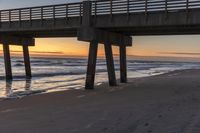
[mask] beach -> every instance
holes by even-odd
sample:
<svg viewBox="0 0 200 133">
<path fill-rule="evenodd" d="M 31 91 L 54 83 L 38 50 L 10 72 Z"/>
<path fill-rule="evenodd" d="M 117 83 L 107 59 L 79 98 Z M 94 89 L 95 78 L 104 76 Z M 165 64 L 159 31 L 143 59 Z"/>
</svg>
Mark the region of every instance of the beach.
<svg viewBox="0 0 200 133">
<path fill-rule="evenodd" d="M 120 84 L 116 87 L 109 87 L 107 83 L 97 86 L 95 90 L 83 90 L 85 89 L 64 91 L 28 96 L 20 99 L 4 100 L 0 102 L 0 132 L 3 133 L 60 133 L 200 133 L 200 112 L 199 114 L 200 107 L 200 70 L 180 70 L 157 76 L 129 79 L 129 83 L 125 84 Z"/>
<path fill-rule="evenodd" d="M 37 0 L 33 1 L 21 0 L 0 0 L 0 42 L 2 46 L 0 54 L 0 133 L 200 133 L 200 47 L 199 43 L 200 39 L 200 0 L 96 0 L 49 0 L 45 1 Z"/>
</svg>

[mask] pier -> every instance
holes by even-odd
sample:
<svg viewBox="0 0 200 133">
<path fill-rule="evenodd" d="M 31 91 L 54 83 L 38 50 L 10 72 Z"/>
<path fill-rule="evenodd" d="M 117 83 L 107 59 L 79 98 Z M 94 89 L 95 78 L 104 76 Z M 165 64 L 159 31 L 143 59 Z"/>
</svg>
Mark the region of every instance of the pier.
<svg viewBox="0 0 200 133">
<path fill-rule="evenodd" d="M 12 80 L 12 72 L 9 45 L 17 45 L 22 46 L 23 52 L 26 76 L 28 78 L 32 78 L 29 50 L 29 46 L 35 46 L 35 38 L 66 37 L 77 37 L 77 40 L 82 41 L 86 41 L 90 45 L 89 50 L 87 71 L 85 89 L 94 89 L 95 75 L 97 55 L 98 45 L 103 43 L 105 50 L 105 54 L 108 73 L 108 78 L 110 86 L 116 86 L 117 84 L 115 72 L 115 68 L 113 58 L 112 46 L 119 46 L 120 72 L 120 80 L 122 83 L 126 83 L 127 79 L 126 48 L 132 46 L 133 41 L 132 36 L 141 35 L 173 35 L 196 34 L 200 34 L 200 0 L 97 0 L 95 1 L 86 1 L 74 3 L 70 3 L 55 5 L 32 7 L 4 10 L 0 10 L 0 42 L 3 46 L 4 57 L 6 78 L 8 80 Z"/>
</svg>

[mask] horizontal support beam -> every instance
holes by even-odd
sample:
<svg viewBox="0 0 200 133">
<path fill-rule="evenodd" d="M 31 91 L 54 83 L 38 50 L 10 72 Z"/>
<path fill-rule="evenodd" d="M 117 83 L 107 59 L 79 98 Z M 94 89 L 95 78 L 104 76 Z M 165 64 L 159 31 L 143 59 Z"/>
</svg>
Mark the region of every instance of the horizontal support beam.
<svg viewBox="0 0 200 133">
<path fill-rule="evenodd" d="M 31 46 L 35 46 L 35 39 L 30 37 L 25 37 L 11 36 L 0 36 L 0 43 L 5 44 L 14 45 L 18 45 L 23 46 L 21 45 Z"/>
<path fill-rule="evenodd" d="M 123 45 L 128 46 L 132 46 L 132 37 L 123 35 L 124 34 L 115 33 L 107 31 L 102 30 L 89 27 L 83 27 L 78 30 L 78 39 L 79 41 L 83 41 L 90 42 L 94 40 L 98 41 L 99 43 L 103 43 L 108 42 L 112 44 L 113 45 L 119 46 Z"/>
</svg>

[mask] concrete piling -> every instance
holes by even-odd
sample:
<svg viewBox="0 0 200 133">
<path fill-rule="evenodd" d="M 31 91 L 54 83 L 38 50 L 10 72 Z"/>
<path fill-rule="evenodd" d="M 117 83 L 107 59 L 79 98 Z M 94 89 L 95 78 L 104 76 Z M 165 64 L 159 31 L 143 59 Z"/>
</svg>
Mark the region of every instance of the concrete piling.
<svg viewBox="0 0 200 133">
<path fill-rule="evenodd" d="M 126 53 L 126 46 L 122 45 L 123 46 L 119 46 L 120 51 L 119 49 L 120 53 L 120 79 L 121 83 L 127 83 L 127 68 Z"/>
<path fill-rule="evenodd" d="M 88 60 L 87 71 L 86 80 L 85 89 L 94 89 L 94 82 L 95 78 L 96 64 L 97 56 L 98 46 L 98 42 L 96 41 L 91 41 L 90 44 L 89 53 Z"/>
<path fill-rule="evenodd" d="M 25 70 L 26 76 L 27 78 L 31 78 L 32 77 L 31 70 L 30 59 L 28 46 L 26 45 L 21 46 L 23 47 L 23 54 L 24 58 Z"/>
<path fill-rule="evenodd" d="M 13 76 L 12 78 L 12 71 L 11 64 L 10 53 L 9 44 L 5 43 L 4 42 L 3 47 L 4 58 L 5 68 L 5 72 L 6 80 L 12 80 Z"/>
<path fill-rule="evenodd" d="M 116 84 L 116 78 L 114 64 L 113 55 L 112 51 L 112 47 L 110 43 L 109 42 L 105 42 L 104 46 L 105 50 L 106 60 L 107 64 L 107 68 L 109 81 L 109 85 L 112 86 L 116 86 L 117 82 Z"/>
</svg>

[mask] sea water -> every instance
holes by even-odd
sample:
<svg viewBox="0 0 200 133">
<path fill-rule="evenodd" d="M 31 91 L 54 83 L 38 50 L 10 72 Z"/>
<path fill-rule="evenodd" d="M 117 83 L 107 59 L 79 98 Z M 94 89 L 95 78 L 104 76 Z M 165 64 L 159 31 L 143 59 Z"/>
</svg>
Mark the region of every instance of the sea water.
<svg viewBox="0 0 200 133">
<path fill-rule="evenodd" d="M 0 58 L 0 98 L 3 99 L 15 98 L 19 98 L 30 95 L 44 93 L 48 93 L 58 91 L 68 90 L 75 89 L 82 89 L 84 88 L 87 66 L 87 58 L 81 58 L 77 57 L 69 58 L 31 58 L 31 63 L 33 79 L 25 79 L 25 73 L 23 59 L 15 57 L 16 58 L 12 58 L 13 81 L 5 81 L 4 77 L 5 73 L 4 68 L 3 58 Z M 147 61 L 140 61 L 129 58 L 127 61 L 128 73 L 128 78 L 134 78 L 151 76 L 165 73 L 176 70 L 191 69 L 200 69 L 200 63 L 175 62 Z M 97 63 L 95 84 L 98 85 L 108 81 L 107 71 L 105 59 L 98 59 Z M 115 68 L 117 77 L 119 80 L 119 60 L 115 58 Z"/>
</svg>

